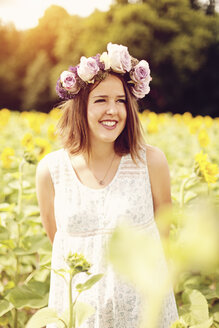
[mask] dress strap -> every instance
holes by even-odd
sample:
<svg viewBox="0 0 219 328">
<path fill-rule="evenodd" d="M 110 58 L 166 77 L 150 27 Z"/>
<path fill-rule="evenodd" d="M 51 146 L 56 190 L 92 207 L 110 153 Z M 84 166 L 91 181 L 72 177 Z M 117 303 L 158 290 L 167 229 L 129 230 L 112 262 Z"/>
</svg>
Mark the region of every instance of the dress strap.
<svg viewBox="0 0 219 328">
<path fill-rule="evenodd" d="M 51 177 L 52 181 L 54 185 L 55 186 L 59 184 L 60 184 L 62 171 L 63 171 L 63 160 L 62 162 L 63 154 L 63 149 L 59 149 L 59 150 L 54 151 L 45 155 L 42 160 L 42 161 L 46 161 Z"/>
<path fill-rule="evenodd" d="M 140 156 L 142 160 L 137 159 L 136 164 L 135 163 L 132 159 L 131 155 L 129 154 L 125 156 L 124 155 L 124 159 L 121 171 L 121 175 L 124 176 L 133 176 L 141 174 L 145 174 L 145 170 L 148 176 L 147 167 L 146 155 L 146 151 L 145 149 L 141 149 L 140 152 Z"/>
</svg>

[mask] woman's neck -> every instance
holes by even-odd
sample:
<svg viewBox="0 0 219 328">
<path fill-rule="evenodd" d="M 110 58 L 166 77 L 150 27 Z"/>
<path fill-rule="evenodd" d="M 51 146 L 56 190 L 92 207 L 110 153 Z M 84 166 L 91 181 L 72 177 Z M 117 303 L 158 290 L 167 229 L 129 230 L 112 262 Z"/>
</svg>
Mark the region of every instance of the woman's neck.
<svg viewBox="0 0 219 328">
<path fill-rule="evenodd" d="M 90 159 L 94 160 L 95 159 L 97 161 L 101 161 L 107 158 L 112 157 L 115 152 L 114 149 L 114 144 L 108 143 L 110 144 L 99 145 L 101 144 L 97 145 L 98 144 L 92 145 L 92 146 L 90 150 Z"/>
</svg>

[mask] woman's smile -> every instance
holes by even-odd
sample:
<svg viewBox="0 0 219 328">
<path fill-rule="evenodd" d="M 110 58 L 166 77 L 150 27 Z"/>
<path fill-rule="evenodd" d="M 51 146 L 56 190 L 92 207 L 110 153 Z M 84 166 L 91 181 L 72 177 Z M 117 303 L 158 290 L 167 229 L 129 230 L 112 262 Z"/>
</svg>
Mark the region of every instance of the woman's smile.
<svg viewBox="0 0 219 328">
<path fill-rule="evenodd" d="M 110 130 L 115 129 L 118 122 L 119 121 L 113 120 L 103 120 L 99 122 L 101 123 L 100 124 L 105 128 Z"/>
</svg>

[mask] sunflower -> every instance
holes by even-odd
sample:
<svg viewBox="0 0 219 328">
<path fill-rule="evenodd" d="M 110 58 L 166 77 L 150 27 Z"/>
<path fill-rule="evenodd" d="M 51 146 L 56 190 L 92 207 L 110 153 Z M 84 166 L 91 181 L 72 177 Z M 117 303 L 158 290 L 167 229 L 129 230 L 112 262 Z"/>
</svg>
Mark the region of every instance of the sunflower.
<svg viewBox="0 0 219 328">
<path fill-rule="evenodd" d="M 217 176 L 219 172 L 219 168 L 218 168 L 217 164 L 214 164 L 208 161 L 207 156 L 207 154 L 203 154 L 203 151 L 201 151 L 201 152 L 195 155 L 195 165 L 194 169 L 197 176 L 201 178 L 206 182 L 209 184 L 214 183 L 217 181 Z"/>
<path fill-rule="evenodd" d="M 15 153 L 13 148 L 7 147 L 6 146 L 2 152 L 0 157 L 2 162 L 2 167 L 7 169 L 11 167 L 12 160 L 12 156 L 13 157 Z"/>
</svg>

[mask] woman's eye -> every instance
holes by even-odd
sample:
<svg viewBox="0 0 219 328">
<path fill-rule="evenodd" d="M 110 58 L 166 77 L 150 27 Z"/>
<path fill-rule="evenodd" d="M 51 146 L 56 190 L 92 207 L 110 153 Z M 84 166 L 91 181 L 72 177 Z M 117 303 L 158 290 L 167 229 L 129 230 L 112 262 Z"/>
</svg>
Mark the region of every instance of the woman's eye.
<svg viewBox="0 0 219 328">
<path fill-rule="evenodd" d="M 96 102 L 95 103 L 105 102 L 105 99 L 98 99 L 94 101 Z"/>
<path fill-rule="evenodd" d="M 126 99 L 118 99 L 118 102 L 125 103 L 126 103 Z"/>
</svg>

